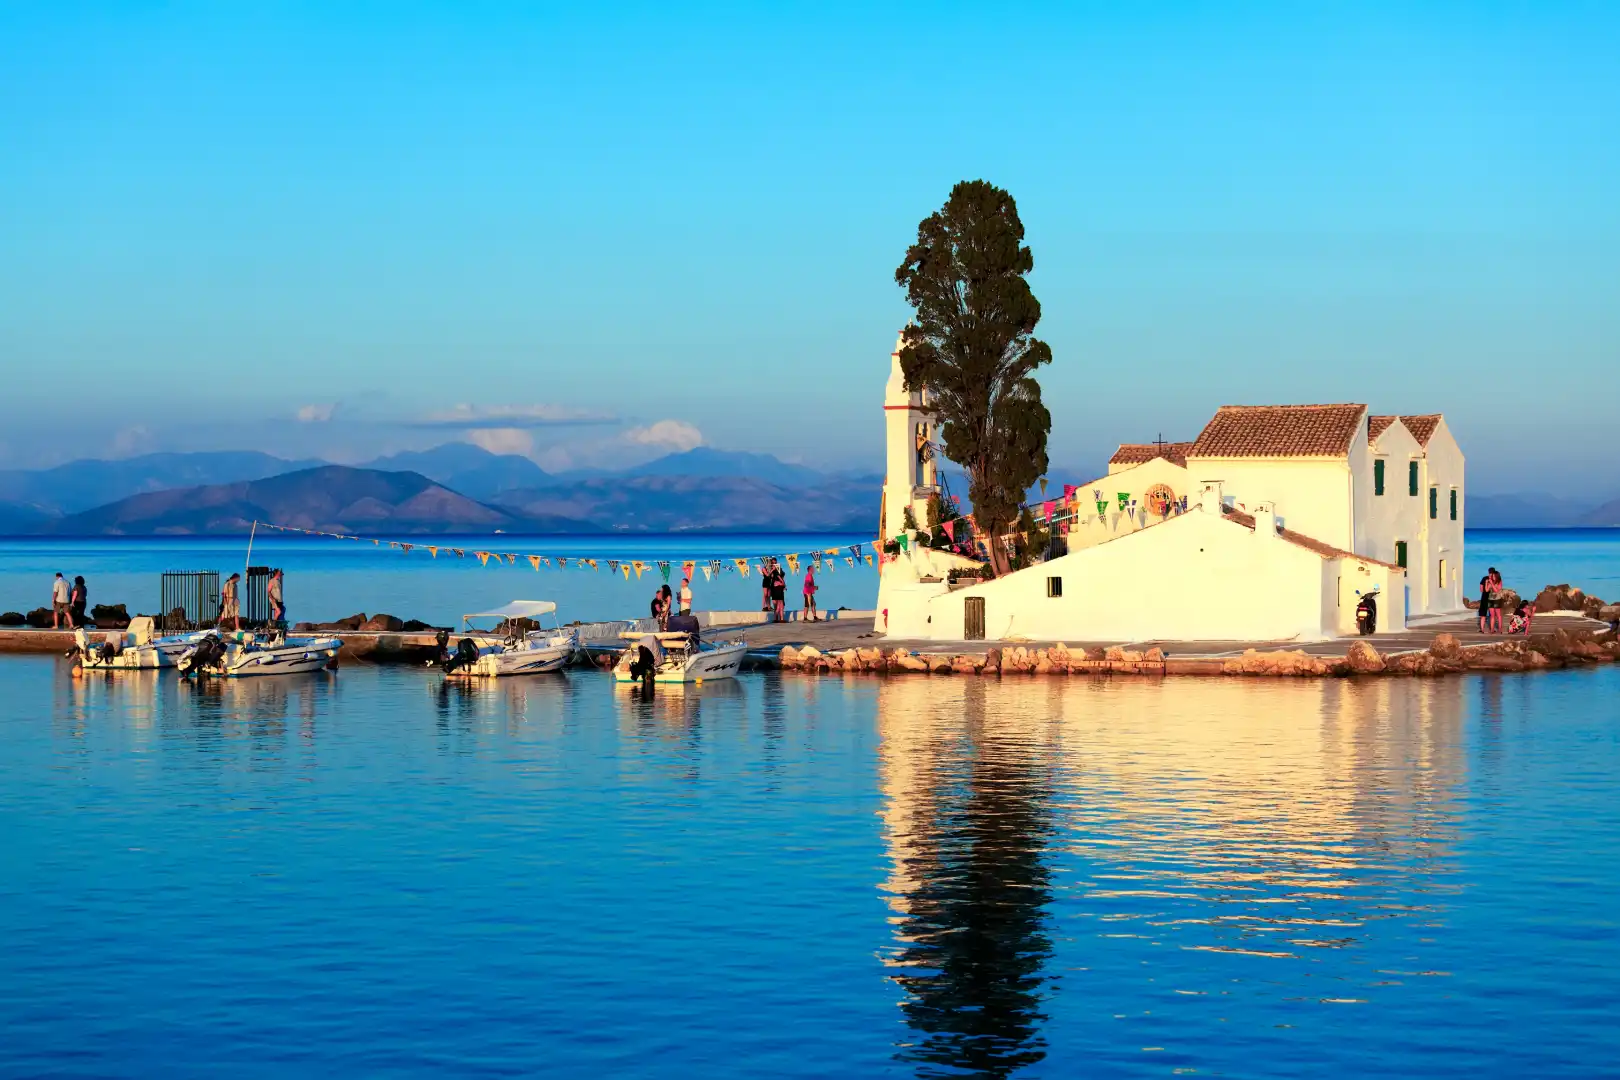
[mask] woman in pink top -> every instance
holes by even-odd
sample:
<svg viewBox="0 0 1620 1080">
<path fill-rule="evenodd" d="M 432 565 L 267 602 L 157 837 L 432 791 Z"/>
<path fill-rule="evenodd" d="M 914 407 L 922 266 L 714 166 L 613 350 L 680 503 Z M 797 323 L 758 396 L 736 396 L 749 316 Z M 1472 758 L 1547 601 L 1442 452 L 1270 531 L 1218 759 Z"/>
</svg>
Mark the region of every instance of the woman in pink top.
<svg viewBox="0 0 1620 1080">
<path fill-rule="evenodd" d="M 814 576 L 814 566 L 807 566 L 803 584 L 804 613 L 802 617 L 803 621 L 818 621 L 815 596 L 817 589 Z"/>
</svg>

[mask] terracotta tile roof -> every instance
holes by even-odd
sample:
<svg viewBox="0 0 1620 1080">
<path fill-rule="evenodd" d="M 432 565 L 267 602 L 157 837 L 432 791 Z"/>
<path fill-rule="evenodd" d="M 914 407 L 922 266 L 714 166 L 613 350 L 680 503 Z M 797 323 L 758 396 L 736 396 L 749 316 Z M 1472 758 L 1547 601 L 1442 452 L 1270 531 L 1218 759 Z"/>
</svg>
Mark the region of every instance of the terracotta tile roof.
<svg viewBox="0 0 1620 1080">
<path fill-rule="evenodd" d="M 1374 441 L 1388 429 L 1399 417 L 1394 416 L 1375 415 L 1368 417 L 1369 431 L 1369 442 Z"/>
<path fill-rule="evenodd" d="M 1288 457 L 1339 457 L 1347 454 L 1366 409 L 1365 405 L 1346 403 L 1323 405 L 1263 406 L 1222 406 L 1208 423 L 1188 452 L 1187 457 L 1216 458 Z"/>
<path fill-rule="evenodd" d="M 1430 414 L 1414 416 L 1401 416 L 1401 421 L 1411 432 L 1420 445 L 1426 447 L 1442 418 L 1442 414 Z"/>
<path fill-rule="evenodd" d="M 1324 542 L 1289 529 L 1284 528 L 1278 531 L 1279 538 L 1300 547 L 1311 551 L 1326 559 L 1337 558 L 1348 558 L 1392 569 L 1405 569 L 1394 564 L 1335 547 Z M 1251 530 L 1255 529 L 1255 519 L 1253 515 L 1228 507 L 1224 509 L 1225 518 Z"/>
<path fill-rule="evenodd" d="M 1194 445 L 1190 442 L 1174 442 L 1161 445 L 1156 443 L 1138 444 L 1121 444 L 1116 452 L 1109 460 L 1109 465 L 1138 465 L 1162 457 L 1178 466 L 1185 467 L 1187 451 Z"/>
</svg>

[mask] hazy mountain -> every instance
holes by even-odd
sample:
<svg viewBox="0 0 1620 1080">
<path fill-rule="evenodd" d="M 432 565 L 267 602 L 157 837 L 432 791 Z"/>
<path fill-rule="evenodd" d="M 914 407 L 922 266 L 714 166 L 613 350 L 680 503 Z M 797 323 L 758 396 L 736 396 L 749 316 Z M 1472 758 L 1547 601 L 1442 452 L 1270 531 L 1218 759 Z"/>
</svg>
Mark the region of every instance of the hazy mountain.
<svg viewBox="0 0 1620 1080">
<path fill-rule="evenodd" d="M 1620 497 L 1606 503 L 1582 515 L 1577 523 L 1584 526 L 1620 527 Z"/>
<path fill-rule="evenodd" d="M 418 473 L 474 499 L 488 500 L 504 491 L 542 486 L 552 478 L 530 459 L 517 455 L 498 455 L 466 442 L 442 444 L 429 450 L 404 452 L 376 459 L 362 467 L 392 471 L 408 471 Z"/>
<path fill-rule="evenodd" d="M 6 502 L 0 502 L 0 535 L 27 535 L 41 531 L 56 515 L 48 514 L 36 506 L 25 504 Z"/>
<path fill-rule="evenodd" d="M 710 447 L 701 446 L 688 451 L 669 454 L 646 463 L 618 471 L 617 475 L 629 477 L 653 476 L 730 477 L 747 477 L 781 486 L 820 484 L 828 479 L 827 474 L 806 466 L 786 463 L 768 454 L 718 450 Z"/>
<path fill-rule="evenodd" d="M 1596 523 L 1582 520 L 1594 511 L 1590 505 L 1563 498 L 1527 493 L 1501 495 L 1469 495 L 1465 504 L 1465 525 L 1472 528 L 1554 528 Z"/>
<path fill-rule="evenodd" d="M 731 531 L 815 531 L 827 529 L 865 528 L 875 524 L 880 498 L 880 484 L 831 481 L 812 486 L 785 486 L 746 476 L 653 476 L 598 477 L 536 489 L 503 493 L 495 504 L 525 518 L 546 515 L 588 518 L 604 526 L 634 531 L 726 530 Z"/>
<path fill-rule="evenodd" d="M 292 461 L 253 451 L 223 451 L 215 452 L 150 454 L 119 460 L 84 459 L 45 470 L 0 470 L 0 502 L 31 505 L 46 513 L 72 514 L 144 492 L 253 480 L 325 464 L 316 460 Z"/>
<path fill-rule="evenodd" d="M 48 531 L 64 535 L 242 533 L 256 520 L 326 531 L 391 534 L 513 531 L 594 531 L 588 523 L 545 514 L 529 519 L 477 502 L 415 473 L 324 466 L 253 481 L 141 494 L 52 522 Z"/>
</svg>

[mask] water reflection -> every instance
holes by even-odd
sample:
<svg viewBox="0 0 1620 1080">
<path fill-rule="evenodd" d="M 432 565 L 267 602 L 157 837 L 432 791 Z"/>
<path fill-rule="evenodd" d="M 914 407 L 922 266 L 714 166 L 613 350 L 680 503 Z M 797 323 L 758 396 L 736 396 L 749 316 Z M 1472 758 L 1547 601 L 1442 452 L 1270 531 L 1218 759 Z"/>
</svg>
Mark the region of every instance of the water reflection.
<svg viewBox="0 0 1620 1080">
<path fill-rule="evenodd" d="M 901 701 L 921 681 L 891 681 L 880 694 L 880 726 L 892 873 L 887 883 L 896 945 L 885 959 L 907 996 L 900 1006 L 917 1037 L 899 1055 L 917 1064 L 920 1075 L 948 1075 L 965 1069 L 976 1075 L 1001 1076 L 1043 1059 L 1045 1042 L 1039 1031 L 1045 962 L 1051 953 L 1045 909 L 1050 900 L 1050 872 L 1043 855 L 1052 835 L 1052 791 L 1046 747 L 1028 724 L 987 723 L 986 696 L 997 689 L 975 681 L 959 683 L 962 693 L 928 703 Z M 912 706 L 938 709 L 932 716 L 913 711 Z"/>
<path fill-rule="evenodd" d="M 1048 907 L 1061 902 L 1071 933 L 1142 950 L 1142 969 L 1190 969 L 1176 955 L 1219 952 L 1254 967 L 1247 975 L 1220 968 L 1222 985 L 1186 986 L 1177 993 L 1230 993 L 1230 982 L 1273 980 L 1278 962 L 1353 952 L 1379 925 L 1403 919 L 1418 933 L 1444 919 L 1454 875 L 1460 810 L 1455 793 L 1466 780 L 1460 729 L 1468 683 L 1462 680 L 1319 681 L 1257 684 L 1232 680 L 1144 682 L 890 679 L 879 690 L 880 760 L 893 944 L 886 957 L 906 995 L 901 1007 L 912 1035 L 900 1051 L 924 1075 L 961 1070 L 1001 1076 L 1043 1058 L 1042 1022 L 1056 990 Z M 1377 974 L 1353 969 L 1335 977 L 1373 984 Z M 1365 987 L 1334 991 L 1354 1001 Z"/>
</svg>

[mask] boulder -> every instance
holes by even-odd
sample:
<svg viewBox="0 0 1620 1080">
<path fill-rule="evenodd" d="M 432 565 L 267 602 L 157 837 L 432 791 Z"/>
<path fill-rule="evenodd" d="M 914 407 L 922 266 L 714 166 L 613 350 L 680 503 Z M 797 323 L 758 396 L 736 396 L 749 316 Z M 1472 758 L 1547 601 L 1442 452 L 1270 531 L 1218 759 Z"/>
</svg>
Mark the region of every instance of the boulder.
<svg viewBox="0 0 1620 1080">
<path fill-rule="evenodd" d="M 1154 646 L 1142 653 L 1144 662 L 1163 664 L 1166 658 L 1162 648 Z"/>
<path fill-rule="evenodd" d="M 1441 659 L 1455 659 L 1460 657 L 1462 649 L 1459 639 L 1450 633 L 1440 633 L 1435 636 L 1429 649 L 1430 656 Z"/>
<path fill-rule="evenodd" d="M 99 628 L 116 629 L 123 629 L 129 625 L 130 617 L 124 604 L 108 605 L 98 605 L 91 606 L 89 614 L 92 622 Z"/>
<path fill-rule="evenodd" d="M 377 614 L 366 620 L 357 628 L 362 631 L 396 633 L 401 632 L 404 627 L 403 621 L 389 614 Z"/>
<path fill-rule="evenodd" d="M 986 651 L 983 670 L 985 674 L 1001 673 L 1003 652 L 1000 648 L 992 647 Z"/>
<path fill-rule="evenodd" d="M 1525 660 L 1529 667 L 1536 669 L 1543 669 L 1553 666 L 1553 662 L 1545 655 L 1535 650 L 1530 650 L 1526 655 Z"/>
<path fill-rule="evenodd" d="M 1620 604 L 1605 604 L 1600 607 L 1596 617 L 1602 621 L 1612 624 L 1620 620 Z"/>
<path fill-rule="evenodd" d="M 42 629 L 51 628 L 53 620 L 53 612 L 51 608 L 35 608 L 26 615 L 26 622 L 29 626 Z"/>
<path fill-rule="evenodd" d="M 791 645 L 786 645 L 779 651 L 779 661 L 784 668 L 792 668 L 797 664 L 799 657 L 799 650 L 795 647 Z"/>
<path fill-rule="evenodd" d="M 429 631 L 436 629 L 434 626 L 420 620 L 412 619 L 404 622 L 401 628 L 402 632 L 406 632 L 411 633 Z"/>
<path fill-rule="evenodd" d="M 1537 612 L 1561 610 L 1580 611 L 1584 609 L 1586 597 L 1582 591 L 1567 584 L 1546 586 L 1536 597 L 1534 602 Z"/>
<path fill-rule="evenodd" d="M 292 630 L 299 633 L 312 632 L 318 631 L 319 627 L 317 623 L 305 621 L 297 623 L 292 627 Z"/>
<path fill-rule="evenodd" d="M 930 670 L 936 674 L 950 674 L 953 670 L 953 657 L 940 655 L 927 657 Z"/>
<path fill-rule="evenodd" d="M 1353 642 L 1348 650 L 1345 659 L 1352 674 L 1372 674 L 1381 673 L 1385 667 L 1385 659 L 1371 644 L 1363 640 L 1358 640 Z"/>
<path fill-rule="evenodd" d="M 968 655 L 957 655 L 952 658 L 951 669 L 953 673 L 962 674 L 973 674 L 982 669 L 982 660 L 976 657 Z"/>
<path fill-rule="evenodd" d="M 915 653 L 907 651 L 896 651 L 891 657 L 891 666 L 897 670 L 911 672 L 927 672 L 931 669 L 928 661 Z"/>
<path fill-rule="evenodd" d="M 358 630 L 367 622 L 367 615 L 362 612 L 350 616 L 344 619 L 337 620 L 332 623 L 326 624 L 330 629 L 347 630 Z"/>
<path fill-rule="evenodd" d="M 1240 656 L 1227 659 L 1222 666 L 1224 674 L 1275 676 L 1316 676 L 1330 673 L 1330 664 L 1321 658 L 1311 656 L 1300 650 L 1272 651 L 1263 652 L 1250 648 Z"/>
<path fill-rule="evenodd" d="M 1466 650 L 1465 655 L 1469 670 L 1478 671 L 1525 671 L 1529 665 L 1527 658 L 1506 653 L 1489 650 Z"/>
<path fill-rule="evenodd" d="M 1084 658 L 1089 661 L 1101 661 L 1107 658 L 1107 649 L 1099 646 L 1094 646 L 1084 649 Z"/>
<path fill-rule="evenodd" d="M 21 613 L 12 611 L 0 613 L 0 626 L 21 626 L 25 624 L 27 620 L 26 616 Z"/>
<path fill-rule="evenodd" d="M 1438 662 L 1435 656 L 1427 652 L 1405 652 L 1388 657 L 1385 662 L 1384 669 L 1385 674 L 1424 675 L 1437 674 Z"/>
</svg>

